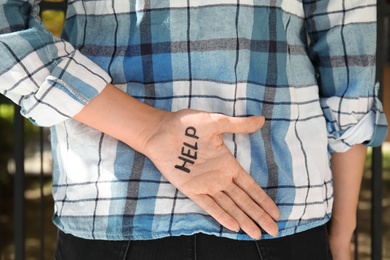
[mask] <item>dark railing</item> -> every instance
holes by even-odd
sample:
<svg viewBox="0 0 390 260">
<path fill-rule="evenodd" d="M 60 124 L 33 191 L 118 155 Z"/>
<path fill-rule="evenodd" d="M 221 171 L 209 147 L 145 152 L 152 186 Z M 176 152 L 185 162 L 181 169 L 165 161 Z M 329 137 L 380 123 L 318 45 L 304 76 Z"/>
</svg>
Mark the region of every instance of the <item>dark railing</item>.
<svg viewBox="0 0 390 260">
<path fill-rule="evenodd" d="M 382 203 L 383 195 L 383 168 L 382 166 L 383 156 L 381 147 L 373 148 L 371 169 L 372 171 L 372 183 L 371 187 L 372 195 L 372 202 L 371 233 L 371 254 L 373 260 L 382 259 L 383 247 L 383 207 Z M 382 87 L 380 90 L 379 96 L 382 100 L 383 96 L 384 79 L 384 72 L 385 64 L 389 62 L 389 58 L 388 55 L 390 46 L 389 43 L 389 32 L 390 0 L 378 0 L 377 15 L 377 67 L 377 78 Z"/>
<path fill-rule="evenodd" d="M 41 1 L 40 4 L 40 9 L 41 11 L 48 10 L 56 10 L 65 12 L 67 8 L 67 1 L 65 0 L 61 1 Z"/>
<path fill-rule="evenodd" d="M 25 245 L 24 241 L 25 237 L 24 235 L 25 225 L 24 215 L 25 210 L 24 195 L 24 177 L 25 173 L 24 168 L 24 120 L 18 111 L 20 110 L 15 104 L 14 121 L 15 140 L 14 153 L 15 164 L 14 181 L 14 228 L 15 250 L 15 259 L 25 259 Z"/>
<path fill-rule="evenodd" d="M 15 106 L 15 110 L 13 122 L 14 128 L 13 132 L 14 138 L 14 156 L 15 166 L 13 180 L 14 184 L 13 188 L 14 220 L 13 236 L 14 244 L 14 255 L 13 259 L 20 260 L 25 260 L 25 232 L 26 228 L 25 219 L 26 212 L 25 207 L 25 179 L 26 179 L 24 166 L 25 140 L 25 135 L 24 131 L 25 125 L 25 121 L 21 116 L 19 112 L 19 107 Z M 382 237 L 383 233 L 382 205 L 383 191 L 382 149 L 379 147 L 372 150 L 371 179 L 371 259 L 377 260 L 382 259 L 383 247 Z M 378 28 L 377 77 L 379 82 L 382 83 L 383 77 L 384 66 L 387 61 L 385 49 L 390 47 L 385 43 L 385 39 L 389 39 L 389 30 L 390 20 L 385 18 L 390 16 L 390 5 L 382 0 L 378 2 Z M 39 232 L 39 259 L 45 259 L 45 226 L 51 223 L 46 223 L 44 215 L 45 215 L 44 186 L 45 179 L 43 167 L 44 141 L 45 136 L 43 129 L 39 129 L 39 136 L 40 171 L 39 178 L 40 203 Z M 66 1 L 60 2 L 51 2 L 41 1 L 41 10 L 66 10 Z M 2 233 L 4 227 L 0 227 L 0 260 L 7 260 L 6 256 L 2 251 L 2 242 L 6 241 Z M 354 241 L 355 247 L 355 260 L 359 258 L 358 250 L 359 244 L 357 237 L 360 234 L 356 233 Z M 1 209 L 5 207 L 1 183 L 0 184 L 0 217 L 1 215 Z M 8 102 L 2 97 L 0 97 L 0 105 Z M 358 218 L 358 226 L 361 225 Z"/>
</svg>

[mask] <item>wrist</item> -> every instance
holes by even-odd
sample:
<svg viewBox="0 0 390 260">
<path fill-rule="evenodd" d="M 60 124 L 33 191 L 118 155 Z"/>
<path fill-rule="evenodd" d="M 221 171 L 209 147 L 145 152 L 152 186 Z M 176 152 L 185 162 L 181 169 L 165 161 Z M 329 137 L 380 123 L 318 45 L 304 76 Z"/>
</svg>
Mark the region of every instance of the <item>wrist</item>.
<svg viewBox="0 0 390 260">
<path fill-rule="evenodd" d="M 328 224 L 329 235 L 340 236 L 347 236 L 351 238 L 356 228 L 356 218 L 355 216 L 347 219 L 341 219 L 336 217 L 338 216 L 333 216 Z"/>
<path fill-rule="evenodd" d="M 144 122 L 143 126 L 137 129 L 137 136 L 129 139 L 126 143 L 134 149 L 150 158 L 153 153 L 153 147 L 150 143 L 150 140 L 155 136 L 163 133 L 165 131 L 162 129 L 166 128 L 167 121 L 169 121 L 169 115 L 173 112 L 169 112 L 153 108 L 150 109 L 154 110 L 148 115 L 148 120 Z"/>
<path fill-rule="evenodd" d="M 156 132 L 169 113 L 165 111 L 157 109 L 142 102 L 132 97 L 112 84 L 108 84 L 102 92 L 82 109 L 74 118 L 79 121 L 85 124 L 101 131 L 125 143 L 139 152 L 144 153 L 148 138 Z"/>
</svg>

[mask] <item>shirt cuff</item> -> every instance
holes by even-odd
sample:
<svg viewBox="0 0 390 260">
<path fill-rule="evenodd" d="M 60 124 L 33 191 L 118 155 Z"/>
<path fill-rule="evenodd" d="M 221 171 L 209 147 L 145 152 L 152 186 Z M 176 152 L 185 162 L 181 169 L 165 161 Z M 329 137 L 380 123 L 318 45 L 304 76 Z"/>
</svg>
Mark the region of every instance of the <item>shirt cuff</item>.
<svg viewBox="0 0 390 260">
<path fill-rule="evenodd" d="M 388 127 L 386 117 L 383 111 L 382 104 L 375 94 L 375 96 L 373 104 L 373 108 L 366 113 L 357 123 L 343 132 L 339 135 L 334 133 L 329 133 L 328 139 L 329 141 L 329 147 L 331 152 L 343 152 L 347 151 L 350 147 L 356 144 L 362 144 L 373 147 L 381 145 L 385 139 L 387 135 Z M 377 91 L 377 85 L 376 87 L 376 93 Z"/>
<path fill-rule="evenodd" d="M 63 59 L 54 69 L 41 85 L 38 91 L 33 95 L 26 97 L 21 101 L 22 115 L 30 119 L 35 124 L 42 126 L 52 126 L 72 117 L 81 111 L 84 106 L 99 94 L 110 81 L 108 74 L 86 57 L 76 50 Z"/>
</svg>

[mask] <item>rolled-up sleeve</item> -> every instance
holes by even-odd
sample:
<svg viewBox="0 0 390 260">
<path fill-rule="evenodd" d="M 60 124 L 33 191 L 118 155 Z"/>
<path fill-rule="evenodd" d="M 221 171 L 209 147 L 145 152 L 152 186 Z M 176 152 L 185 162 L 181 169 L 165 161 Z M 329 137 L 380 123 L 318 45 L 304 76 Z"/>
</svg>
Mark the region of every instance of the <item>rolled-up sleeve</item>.
<svg viewBox="0 0 390 260">
<path fill-rule="evenodd" d="M 327 123 L 330 151 L 343 152 L 353 145 L 362 143 L 371 146 L 379 146 L 385 138 L 387 133 L 387 124 L 381 103 L 378 97 L 378 84 L 376 84 L 376 69 L 375 65 L 376 43 L 376 0 L 323 0 L 319 1 L 303 0 L 305 12 L 307 30 L 309 38 L 309 52 L 317 73 L 321 104 Z"/>
<path fill-rule="evenodd" d="M 21 106 L 21 113 L 37 125 L 46 126 L 54 125 L 73 117 L 90 101 L 99 94 L 110 81 L 108 74 L 77 50 L 69 43 L 53 36 L 42 27 L 37 16 L 38 10 L 35 4 L 28 1 L 6 0 L 0 0 L 0 92 L 17 104 Z"/>
</svg>

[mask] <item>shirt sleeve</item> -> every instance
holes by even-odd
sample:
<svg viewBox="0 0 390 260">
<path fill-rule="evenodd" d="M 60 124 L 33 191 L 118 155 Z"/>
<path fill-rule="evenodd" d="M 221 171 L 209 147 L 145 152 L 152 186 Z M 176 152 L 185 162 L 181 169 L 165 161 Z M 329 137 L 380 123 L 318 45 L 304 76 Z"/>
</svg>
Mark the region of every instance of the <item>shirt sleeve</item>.
<svg viewBox="0 0 390 260">
<path fill-rule="evenodd" d="M 0 66 L 0 92 L 20 106 L 22 115 L 30 119 L 33 123 L 43 126 L 52 126 L 72 117 L 76 114 L 106 86 L 110 80 L 108 74 L 64 40 L 55 37 L 43 28 L 38 17 L 39 10 L 36 1 L 20 0 L 0 0 L 0 53 L 1 57 Z"/>
<path fill-rule="evenodd" d="M 385 138 L 387 133 L 387 124 L 380 100 L 378 98 L 378 85 L 376 81 L 375 57 L 376 51 L 376 0 L 303 0 L 306 22 L 306 28 L 309 38 L 309 54 L 316 69 L 320 91 L 320 101 L 327 123 L 330 151 L 343 152 L 353 145 L 361 143 L 371 146 L 379 146 Z"/>
</svg>

